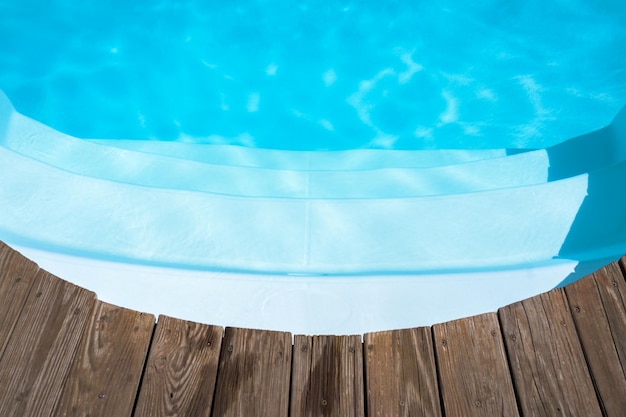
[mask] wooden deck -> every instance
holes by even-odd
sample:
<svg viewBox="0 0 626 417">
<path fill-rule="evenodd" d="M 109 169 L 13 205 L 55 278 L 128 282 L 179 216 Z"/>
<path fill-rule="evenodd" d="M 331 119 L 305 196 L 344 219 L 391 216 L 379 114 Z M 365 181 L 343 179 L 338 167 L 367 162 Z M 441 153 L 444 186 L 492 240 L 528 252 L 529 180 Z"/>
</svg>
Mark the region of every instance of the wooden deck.
<svg viewBox="0 0 626 417">
<path fill-rule="evenodd" d="M 220 327 L 160 316 L 155 326 L 155 317 L 98 301 L 95 294 L 53 276 L 0 242 L 0 416 L 204 416 L 208 417 L 357 416 L 614 416 L 626 416 L 626 283 L 624 276 L 626 258 L 568 286 L 502 308 L 496 312 L 425 327 L 346 336 L 303 336 L 282 332 Z"/>
</svg>

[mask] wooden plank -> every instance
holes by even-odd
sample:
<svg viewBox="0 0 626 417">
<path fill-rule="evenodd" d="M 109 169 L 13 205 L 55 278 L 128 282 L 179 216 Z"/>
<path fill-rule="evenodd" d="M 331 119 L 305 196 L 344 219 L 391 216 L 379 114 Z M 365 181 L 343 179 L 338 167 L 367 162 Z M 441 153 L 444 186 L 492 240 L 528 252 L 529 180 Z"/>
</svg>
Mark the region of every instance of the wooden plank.
<svg viewBox="0 0 626 417">
<path fill-rule="evenodd" d="M 211 413 L 223 331 L 221 327 L 206 325 L 160 315 L 149 355 L 134 417 L 181 416 L 198 417 L 202 416 L 209 417 Z"/>
<path fill-rule="evenodd" d="M 599 400 L 605 416 L 623 416 L 626 409 L 626 285 L 618 263 L 612 263 L 593 274 L 567 286 L 565 290 L 575 323 L 596 388 Z"/>
<path fill-rule="evenodd" d="M 360 335 L 348 336 L 309 336 L 297 335 L 294 339 L 290 413 L 291 417 L 331 416 L 342 417 L 364 417 L 363 364 L 363 349 Z"/>
<path fill-rule="evenodd" d="M 514 381 L 523 414 L 530 416 L 545 416 L 560 415 L 589 417 L 602 415 L 581 347 L 563 290 L 560 288 L 502 308 L 499 312 Z"/>
<path fill-rule="evenodd" d="M 63 384 L 68 373 L 82 334 L 90 317 L 95 301 L 95 294 L 63 281 L 42 270 L 40 270 L 0 362 L 0 415 L 16 417 L 23 416 L 50 416 L 59 397 Z"/>
<path fill-rule="evenodd" d="M 369 333 L 364 335 L 365 355 L 365 370 L 367 393 L 367 409 L 369 417 L 428 417 L 441 417 L 441 409 L 431 329 L 426 327 Z"/>
<path fill-rule="evenodd" d="M 213 417 L 268 417 L 287 417 L 289 395 L 292 345 L 290 333 L 236 328 L 226 328 L 221 352 Z"/>
<path fill-rule="evenodd" d="M 434 340 L 444 412 L 447 417 L 519 416 L 497 316 L 494 312 L 481 315 L 453 321 L 433 326 Z"/>
<path fill-rule="evenodd" d="M 37 265 L 9 247 L 0 241 L 0 358 L 1 358 L 9 338 L 13 330 L 39 269 Z"/>
<path fill-rule="evenodd" d="M 154 326 L 154 316 L 119 307 L 98 301 L 86 330 L 83 335 L 79 348 L 54 415 L 59 416 L 84 416 L 117 417 L 130 416 L 132 412 Z"/>
</svg>

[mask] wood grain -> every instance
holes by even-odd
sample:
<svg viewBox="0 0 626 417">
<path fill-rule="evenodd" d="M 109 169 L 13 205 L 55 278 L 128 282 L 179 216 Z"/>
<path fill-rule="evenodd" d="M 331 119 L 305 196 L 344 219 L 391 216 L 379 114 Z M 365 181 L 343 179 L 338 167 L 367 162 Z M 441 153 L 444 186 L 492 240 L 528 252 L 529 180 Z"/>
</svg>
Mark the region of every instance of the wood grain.
<svg viewBox="0 0 626 417">
<path fill-rule="evenodd" d="M 368 417 L 441 417 L 441 410 L 431 329 L 426 327 L 370 333 L 364 334 L 365 368 Z"/>
<path fill-rule="evenodd" d="M 161 316 L 151 339 L 155 317 L 96 301 L 94 294 L 54 277 L 0 241 L 0 416 L 130 416 L 136 399 L 135 416 L 274 417 L 327 416 L 447 416 L 552 416 L 622 416 L 626 406 L 626 257 L 567 287 L 501 308 L 497 315 L 492 313 L 422 328 L 367 333 L 363 345 L 359 336 L 297 336 L 292 349 L 290 333 L 212 326 Z"/>
<path fill-rule="evenodd" d="M 576 326 L 596 388 L 599 400 L 605 416 L 610 417 L 622 417 L 626 411 L 626 284 L 618 263 L 612 263 L 593 274 L 565 287 L 566 293 Z"/>
<path fill-rule="evenodd" d="M 0 241 L 0 358 L 2 357 L 5 347 L 17 321 L 36 276 L 39 269 L 37 265 L 9 247 Z"/>
<path fill-rule="evenodd" d="M 26 416 L 48 416 L 52 413 L 75 355 L 82 334 L 90 317 L 95 301 L 95 294 L 63 281 L 42 270 L 37 273 L 36 280 L 26 302 L 0 362 L 0 415 L 13 417 Z"/>
<path fill-rule="evenodd" d="M 292 345 L 290 333 L 236 328 L 228 327 L 225 332 L 220 360 L 213 417 L 287 417 L 288 413 Z"/>
<path fill-rule="evenodd" d="M 495 312 L 453 321 L 433 326 L 435 347 L 444 412 L 447 417 L 457 417 L 515 416 L 519 415 L 498 321 Z"/>
<path fill-rule="evenodd" d="M 560 288 L 500 309 L 499 312 L 514 381 L 521 407 L 524 416 L 582 416 L 589 417 L 602 415 L 581 347 L 563 290 Z"/>
<path fill-rule="evenodd" d="M 148 360 L 135 414 L 136 417 L 180 416 L 199 417 L 209 417 L 211 414 L 219 357 L 223 334 L 223 328 L 173 318 L 166 316 L 160 316 L 157 325 Z"/>
<path fill-rule="evenodd" d="M 71 416 L 130 417 L 134 404 L 154 326 L 154 316 L 122 308 L 98 301 L 88 326 L 83 336 L 69 375 L 54 415 L 60 417 Z"/>
<path fill-rule="evenodd" d="M 294 340 L 292 373 L 290 417 L 299 417 L 328 416 L 343 417 L 364 417 L 363 360 L 361 336 L 309 336 L 297 335 Z"/>
</svg>

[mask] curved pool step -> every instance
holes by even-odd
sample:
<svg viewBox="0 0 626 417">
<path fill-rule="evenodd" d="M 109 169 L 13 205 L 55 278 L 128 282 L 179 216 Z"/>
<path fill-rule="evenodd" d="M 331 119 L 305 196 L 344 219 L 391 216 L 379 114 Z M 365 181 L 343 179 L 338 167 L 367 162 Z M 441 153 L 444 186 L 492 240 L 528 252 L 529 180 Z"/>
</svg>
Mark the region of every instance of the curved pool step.
<svg viewBox="0 0 626 417">
<path fill-rule="evenodd" d="M 68 174 L 25 158 L 18 162 L 13 159 L 0 161 L 0 173 L 3 179 L 0 196 L 4 208 L 0 223 L 0 234 L 14 243 L 52 248 L 99 257 L 123 258 L 174 265 L 232 270 L 303 273 L 406 272 L 487 268 L 547 261 L 557 256 L 587 195 L 588 175 L 539 185 L 478 193 L 407 199 L 327 200 L 244 198 L 135 186 Z M 608 230 L 605 224 L 620 221 L 626 211 L 616 211 L 596 221 L 600 235 Z M 610 180 L 626 176 L 626 166 L 607 174 Z M 600 195 L 602 201 L 610 197 L 617 208 L 623 206 L 613 196 Z M 587 242 L 596 251 L 595 241 Z"/>
<path fill-rule="evenodd" d="M 25 128 L 26 138 L 16 134 L 4 142 L 4 152 L 11 152 L 30 158 L 34 161 L 75 175 L 140 186 L 244 197 L 308 199 L 401 198 L 467 193 L 545 183 L 548 179 L 549 163 L 546 152 L 524 153 L 512 156 L 462 164 L 429 168 L 391 168 L 351 171 L 313 171 L 257 168 L 223 165 L 213 165 L 164 156 L 140 153 L 95 145 L 82 140 L 68 137 L 54 138 L 45 131 L 34 133 L 33 129 Z"/>
<path fill-rule="evenodd" d="M 338 151 L 298 151 L 255 148 L 242 146 L 164 141 L 134 140 L 84 139 L 96 144 L 145 153 L 175 157 L 187 160 L 216 165 L 226 165 L 290 170 L 325 171 L 344 171 L 395 168 L 427 168 L 481 161 L 494 158 L 500 158 L 516 152 L 503 149 L 476 150 L 470 149 L 420 150 L 358 149 Z"/>
<path fill-rule="evenodd" d="M 612 124 L 602 129 L 545 150 L 537 150 L 504 157 L 430 168 L 393 168 L 346 171 L 341 169 L 329 172 L 306 169 L 310 164 L 306 162 L 297 170 L 257 168 L 199 163 L 168 156 L 121 150 L 115 147 L 99 145 L 65 135 L 10 110 L 2 143 L 7 149 L 75 174 L 144 186 L 187 190 L 239 196 L 290 198 L 398 198 L 465 193 L 531 185 L 578 175 L 619 163 L 626 159 L 625 130 L 622 125 L 626 125 L 626 110 L 616 117 Z M 359 151 L 346 151 L 341 153 L 345 159 L 359 159 Z M 237 150 L 254 154 L 266 150 Z M 420 151 L 405 151 L 417 155 Z M 293 157 L 297 152 L 285 152 Z M 380 151 L 382 160 L 386 151 Z M 275 156 L 281 151 L 272 151 Z M 307 153 L 306 159 L 314 153 Z"/>
<path fill-rule="evenodd" d="M 234 270 L 293 273 L 407 273 L 411 272 L 488 269 L 547 262 L 556 257 L 579 260 L 604 259 L 624 252 L 626 230 L 614 229 L 610 225 L 626 223 L 626 196 L 615 191 L 615 184 L 626 183 L 626 164 L 615 165 L 592 173 L 538 185 L 474 193 L 403 199 L 290 199 L 246 198 L 136 186 L 74 175 L 14 154 L 0 152 L 0 171 L 3 181 L 0 192 L 4 215 L 0 217 L 0 235 L 13 243 L 77 253 L 107 259 L 125 259 L 167 265 Z"/>
<path fill-rule="evenodd" d="M 626 256 L 575 283 L 498 309 L 498 313 L 488 313 L 425 327 L 378 331 L 361 335 L 292 336 L 291 332 L 247 329 L 202 324 L 160 315 L 156 326 L 154 316 L 99 301 L 94 293 L 59 279 L 0 242 L 0 380 L 0 414 L 15 416 L 81 414 L 105 416 L 206 415 L 283 417 L 327 413 L 334 415 L 388 415 L 469 416 L 558 414 L 619 417 L 626 407 L 626 374 L 620 364 L 626 350 L 626 282 L 624 278 Z"/>
<path fill-rule="evenodd" d="M 295 169 L 237 166 L 222 163 L 210 164 L 158 154 L 131 151 L 111 146 L 101 145 L 66 135 L 14 112 L 1 144 L 8 150 L 30 158 L 36 161 L 77 175 L 142 186 L 247 197 L 292 198 L 400 198 L 465 193 L 543 183 L 548 180 L 549 162 L 546 151 L 537 151 L 450 165 L 414 168 L 390 167 L 374 169 L 345 170 L 321 170 L 307 169 L 307 163 Z M 342 151 L 342 158 L 359 160 L 360 151 Z M 252 155 L 257 150 L 248 150 Z"/>
</svg>

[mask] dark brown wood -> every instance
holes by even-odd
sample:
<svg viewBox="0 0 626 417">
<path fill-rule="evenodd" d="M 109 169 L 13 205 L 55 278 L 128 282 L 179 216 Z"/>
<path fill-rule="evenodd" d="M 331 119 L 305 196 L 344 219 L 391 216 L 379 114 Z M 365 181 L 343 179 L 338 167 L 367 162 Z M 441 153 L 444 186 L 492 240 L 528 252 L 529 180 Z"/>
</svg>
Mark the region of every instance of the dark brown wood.
<svg viewBox="0 0 626 417">
<path fill-rule="evenodd" d="M 605 416 L 612 417 L 622 417 L 626 411 L 626 285 L 618 263 L 613 263 L 592 274 L 566 287 L 566 293 L 576 326 L 596 388 L 599 400 Z"/>
<path fill-rule="evenodd" d="M 36 276 L 39 269 L 37 265 L 9 247 L 0 241 L 0 359 L 2 356 L 7 342 L 18 319 Z"/>
<path fill-rule="evenodd" d="M 156 417 L 160 416 L 209 417 L 212 409 L 220 351 L 224 328 L 177 319 L 163 315 L 159 317 L 134 417 Z"/>
<path fill-rule="evenodd" d="M 0 416 L 48 416 L 52 413 L 75 355 L 82 333 L 86 326 L 95 303 L 95 294 L 63 281 L 40 269 L 38 274 L 0 362 Z"/>
<path fill-rule="evenodd" d="M 512 373 L 522 412 L 526 416 L 582 416 L 589 417 L 602 415 L 581 347 L 563 290 L 560 288 L 499 309 L 499 313 Z"/>
<path fill-rule="evenodd" d="M 292 345 L 290 333 L 236 328 L 226 328 L 220 360 L 213 417 L 230 417 L 234 416 L 245 417 L 287 417 L 288 413 Z"/>
<path fill-rule="evenodd" d="M 83 336 L 69 375 L 54 415 L 59 417 L 70 416 L 81 416 L 118 417 L 131 416 L 154 326 L 154 316 L 97 301 L 90 322 Z"/>
<path fill-rule="evenodd" d="M 309 336 L 297 335 L 294 340 L 290 413 L 291 417 L 333 416 L 340 417 L 364 417 L 363 364 L 363 354 L 361 336 Z"/>
<path fill-rule="evenodd" d="M 440 324 L 433 326 L 434 341 L 445 417 L 457 417 L 518 416 L 518 411 L 498 321 L 495 312 Z"/>
<path fill-rule="evenodd" d="M 370 333 L 364 334 L 365 358 L 365 371 L 368 417 L 441 417 L 439 393 L 431 330 L 427 327 Z"/>
</svg>

